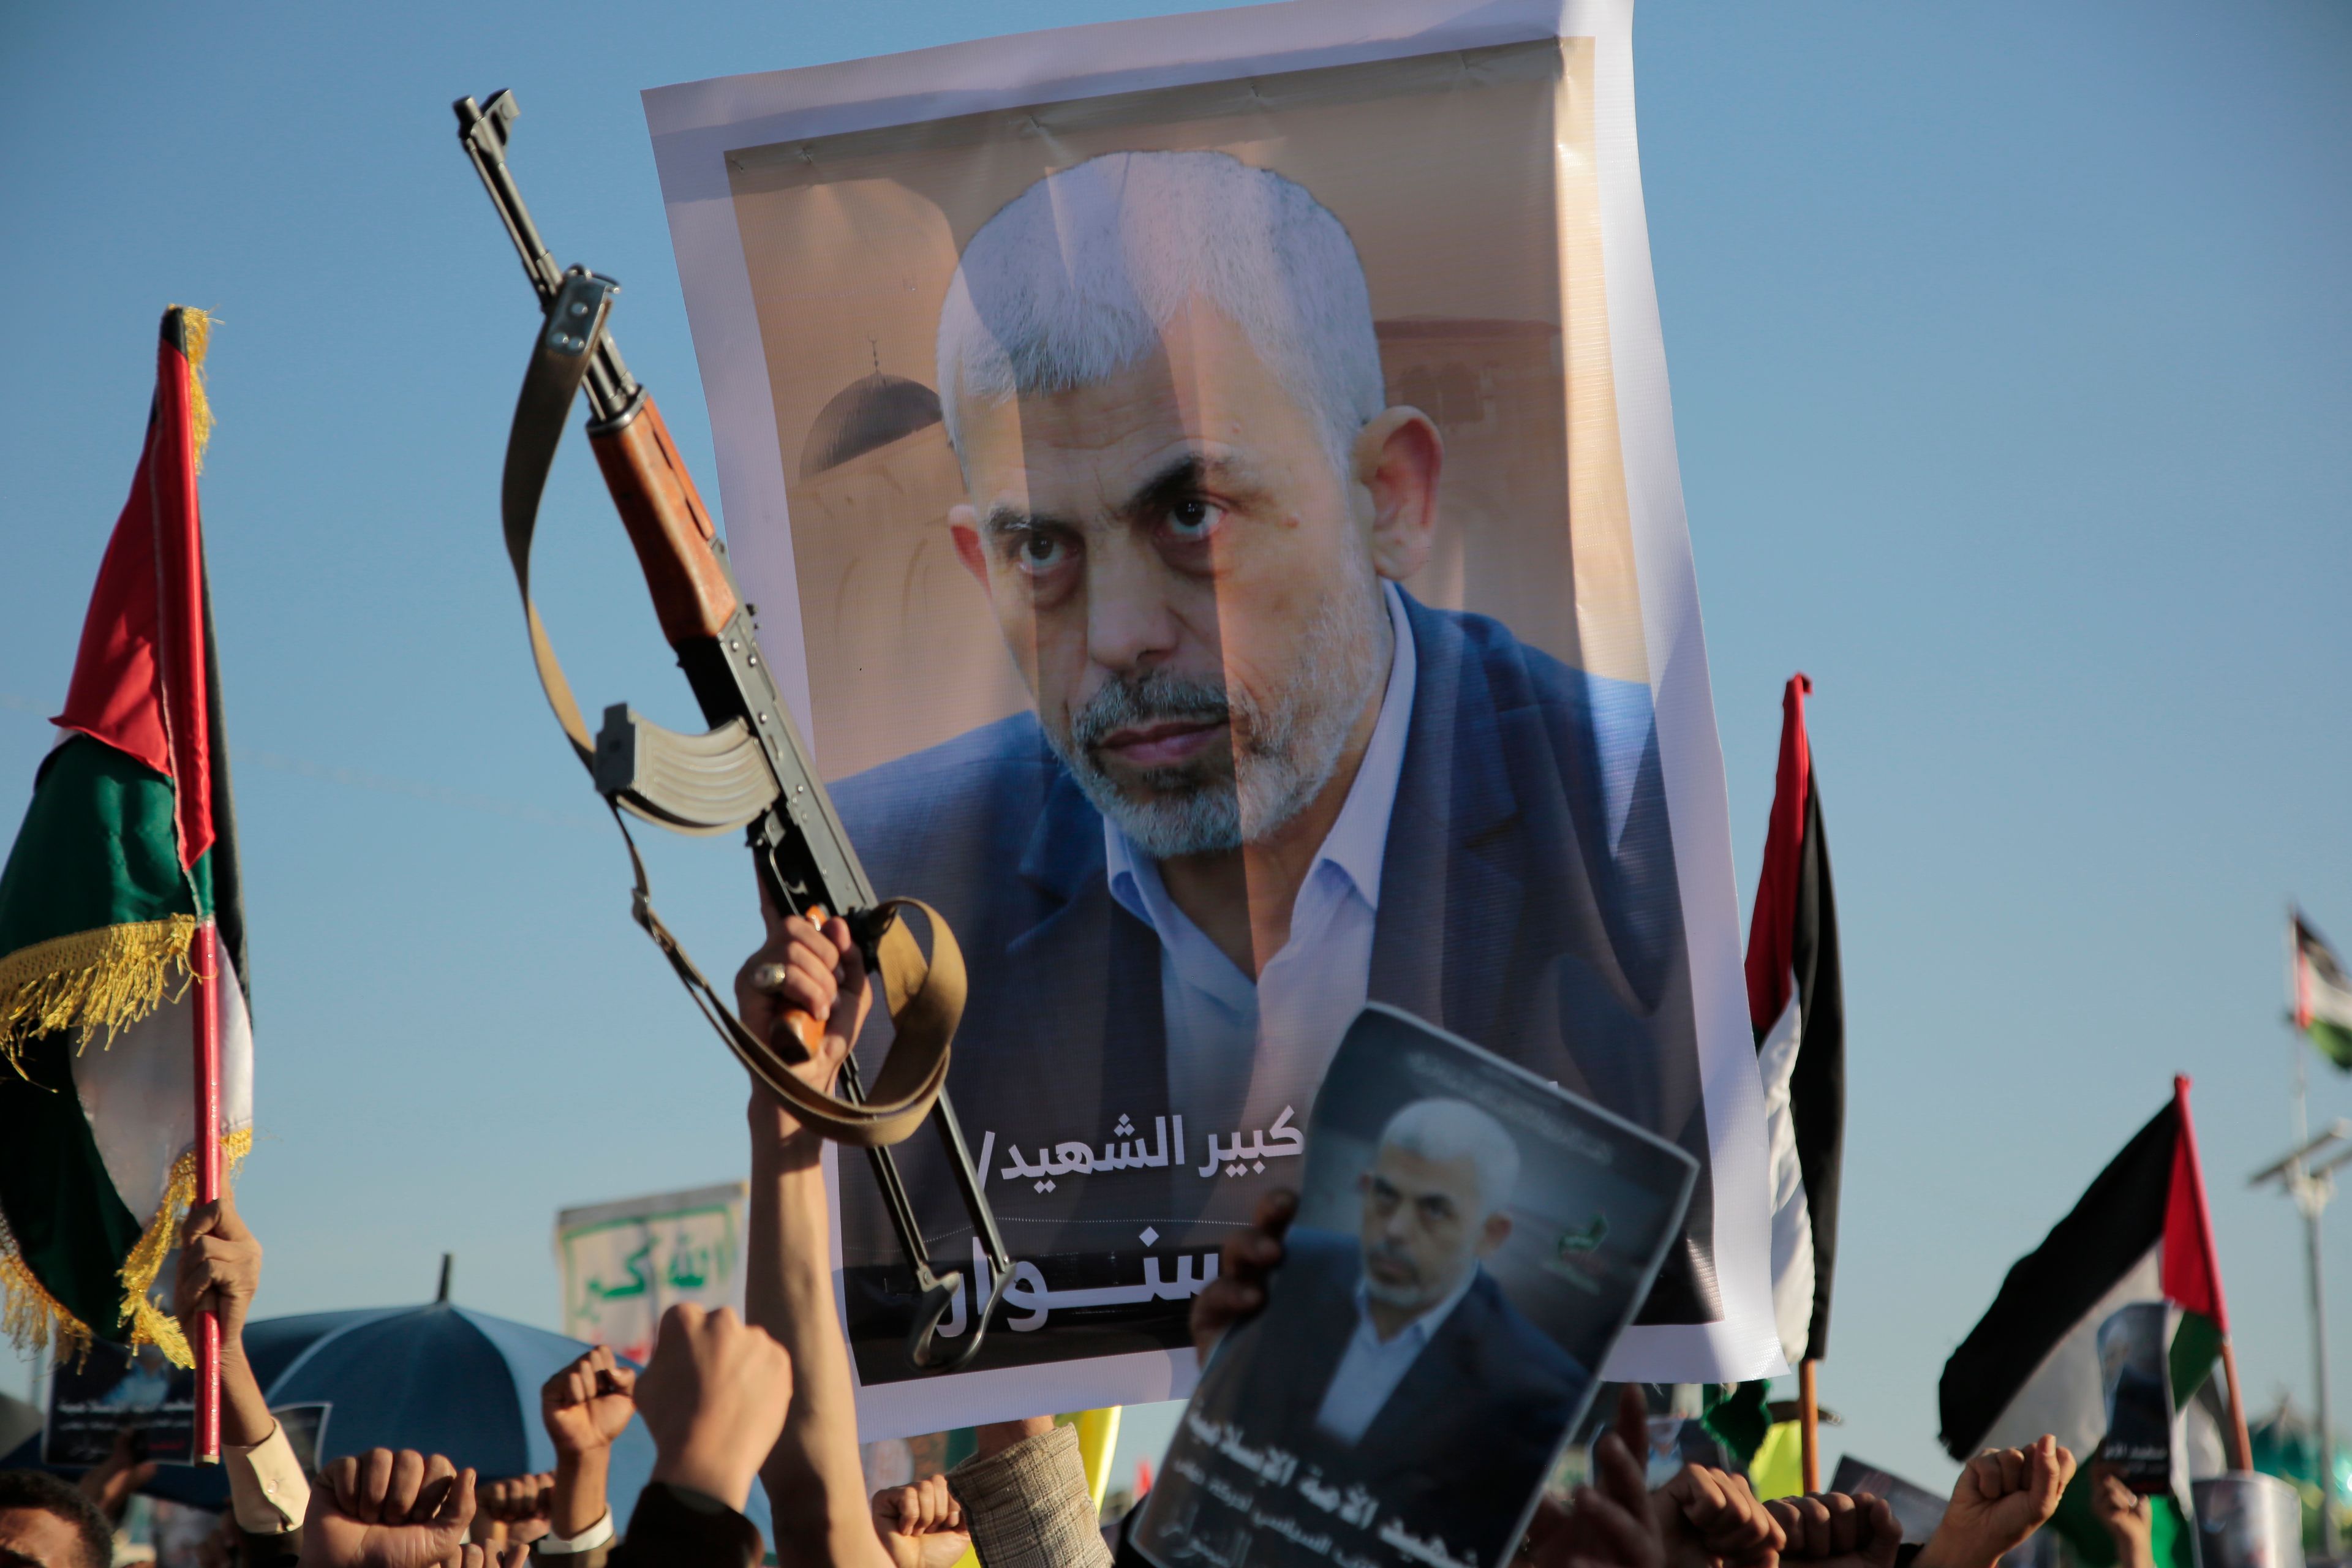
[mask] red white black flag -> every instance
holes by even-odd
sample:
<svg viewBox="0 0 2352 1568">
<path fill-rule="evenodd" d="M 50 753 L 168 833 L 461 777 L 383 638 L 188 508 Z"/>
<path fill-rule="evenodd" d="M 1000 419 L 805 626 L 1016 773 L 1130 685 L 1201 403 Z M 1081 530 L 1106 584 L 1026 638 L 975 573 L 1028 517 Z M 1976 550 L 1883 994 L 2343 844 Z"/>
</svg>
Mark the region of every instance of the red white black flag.
<svg viewBox="0 0 2352 1568">
<path fill-rule="evenodd" d="M 1773 1205 L 1771 1255 L 1775 1319 L 1789 1362 L 1824 1356 L 1834 1255 L 1844 1102 L 1844 1037 L 1839 952 L 1830 862 L 1803 710 L 1811 682 L 1801 672 L 1787 682 L 1777 781 L 1746 958 L 1746 980 L 1767 1105 Z"/>
</svg>

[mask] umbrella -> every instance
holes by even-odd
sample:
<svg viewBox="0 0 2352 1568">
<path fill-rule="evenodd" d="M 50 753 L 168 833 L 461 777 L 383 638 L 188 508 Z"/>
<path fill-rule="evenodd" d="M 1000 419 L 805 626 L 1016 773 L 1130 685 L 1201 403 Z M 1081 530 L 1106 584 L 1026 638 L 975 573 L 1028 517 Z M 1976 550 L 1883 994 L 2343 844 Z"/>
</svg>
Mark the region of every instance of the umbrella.
<svg viewBox="0 0 2352 1568">
<path fill-rule="evenodd" d="M 556 1371 L 593 1347 L 585 1342 L 441 1300 L 420 1306 L 302 1314 L 247 1323 L 243 1333 L 247 1359 L 272 1410 L 320 1405 L 317 1448 L 320 1462 L 380 1447 L 441 1454 L 490 1479 L 552 1469 L 555 1457 L 539 1414 L 539 1388 Z M 655 1448 L 641 1419 L 634 1417 L 613 1446 L 608 1488 L 616 1525 L 624 1528 L 656 1461 Z M 216 1467 L 164 1465 L 144 1492 L 216 1511 L 229 1503 L 226 1479 Z M 766 1535 L 772 1531 L 764 1494 L 755 1486 L 747 1511 Z M 37 1465 L 38 1435 L 0 1466 Z"/>
</svg>

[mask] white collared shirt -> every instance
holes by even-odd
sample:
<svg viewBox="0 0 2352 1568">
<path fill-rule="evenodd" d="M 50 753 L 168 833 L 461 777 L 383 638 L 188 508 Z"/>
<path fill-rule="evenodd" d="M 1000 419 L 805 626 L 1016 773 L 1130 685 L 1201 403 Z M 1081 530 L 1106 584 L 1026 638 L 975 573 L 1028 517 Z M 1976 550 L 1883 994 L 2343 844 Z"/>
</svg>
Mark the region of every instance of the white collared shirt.
<svg viewBox="0 0 2352 1568">
<path fill-rule="evenodd" d="M 1105 818 L 1106 861 L 1110 890 L 1120 905 L 1159 934 L 1171 1110 L 1184 1115 L 1201 1135 L 1240 1128 L 1265 1129 L 1289 1106 L 1300 1126 L 1339 1038 L 1365 1004 L 1389 825 L 1402 773 L 1417 678 L 1417 657 L 1402 595 L 1393 584 L 1382 583 L 1395 642 L 1391 667 L 1376 725 L 1345 802 L 1298 890 L 1286 942 L 1253 982 L 1171 901 L 1154 861 Z"/>
<path fill-rule="evenodd" d="M 1456 1287 L 1443 1300 L 1383 1342 L 1371 1318 L 1368 1290 L 1360 1279 L 1355 1295 L 1359 1314 L 1356 1326 L 1317 1415 L 1317 1427 L 1349 1445 L 1357 1444 L 1412 1364 L 1456 1308 L 1478 1275 L 1475 1263 Z"/>
<path fill-rule="evenodd" d="M 583 1555 L 611 1543 L 616 1538 L 612 1513 L 608 1508 L 603 1515 L 578 1536 L 565 1538 L 550 1531 L 533 1543 L 533 1556 Z"/>
</svg>

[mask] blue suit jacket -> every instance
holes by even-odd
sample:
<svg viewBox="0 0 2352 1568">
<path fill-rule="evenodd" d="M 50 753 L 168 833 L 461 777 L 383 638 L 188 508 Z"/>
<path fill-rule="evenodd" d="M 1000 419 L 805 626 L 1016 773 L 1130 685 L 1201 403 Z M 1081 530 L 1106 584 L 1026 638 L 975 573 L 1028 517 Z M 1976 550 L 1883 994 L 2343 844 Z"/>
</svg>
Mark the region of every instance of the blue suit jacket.
<svg viewBox="0 0 2352 1568">
<path fill-rule="evenodd" d="M 1419 667 L 1405 755 L 1387 840 L 1368 991 L 1680 1142 L 1705 1163 L 1706 1141 L 1674 857 L 1655 737 L 1641 740 L 1622 825 L 1612 835 L 1591 681 L 1485 617 L 1432 609 L 1406 597 Z M 1147 1223 L 1174 1247 L 1213 1247 L 1265 1185 L 1299 1179 L 1276 1165 L 1258 1180 L 1206 1181 L 1171 1166 L 1061 1180 L 1048 1192 L 1003 1177 L 1003 1148 L 1077 1140 L 1099 1147 L 1123 1115 L 1149 1140 L 1169 1107 L 1158 936 L 1114 900 L 1106 879 L 1103 823 L 1024 712 L 839 783 L 833 795 L 878 893 L 924 898 L 948 917 L 969 961 L 972 984 L 949 1082 L 967 1140 L 977 1152 L 992 1132 L 998 1169 L 986 1186 L 1015 1255 L 1041 1260 L 1056 1287 L 1131 1281 L 1139 1270 L 1135 1238 Z M 1701 1176 L 1685 1226 L 1691 1240 L 1670 1256 L 1643 1321 L 1700 1321 L 1715 1317 L 1706 1180 Z M 903 1144 L 902 1162 L 936 1252 L 967 1257 L 970 1237 L 930 1139 Z M 844 1260 L 877 1281 L 896 1253 L 869 1180 L 844 1183 Z M 1181 1302 L 1136 1342 L 1182 1343 Z M 1154 1314 L 1077 1311 L 1053 1318 L 1114 1328 Z M 870 1073 L 888 1031 L 870 1024 L 859 1052 Z M 1209 1127 L 1185 1129 L 1187 1161 L 1199 1161 Z M 1001 1353 L 1021 1359 L 1020 1335 Z"/>
<path fill-rule="evenodd" d="M 1238 1425 L 1249 1447 L 1278 1447 L 1317 1468 L 1328 1485 L 1361 1484 L 1382 1500 L 1381 1521 L 1400 1515 L 1415 1535 L 1440 1534 L 1454 1555 L 1496 1561 L 1562 1441 L 1591 1382 L 1587 1369 L 1519 1312 L 1484 1268 L 1352 1446 L 1322 1432 L 1314 1424 L 1356 1326 L 1362 1250 L 1356 1237 L 1295 1227 L 1266 1310 L 1232 1333 L 1195 1398 L 1194 1411 L 1208 1420 Z M 1171 1458 L 1199 1444 L 1181 1428 Z"/>
</svg>

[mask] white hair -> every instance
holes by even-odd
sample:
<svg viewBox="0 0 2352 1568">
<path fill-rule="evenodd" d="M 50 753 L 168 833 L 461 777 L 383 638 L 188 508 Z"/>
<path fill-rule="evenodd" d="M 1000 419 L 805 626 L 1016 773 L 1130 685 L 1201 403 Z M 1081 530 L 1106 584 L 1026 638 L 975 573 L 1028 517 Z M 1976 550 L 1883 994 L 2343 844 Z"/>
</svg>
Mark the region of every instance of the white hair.
<svg viewBox="0 0 2352 1568">
<path fill-rule="evenodd" d="M 1359 257 L 1343 225 L 1298 184 L 1218 152 L 1108 153 L 1038 180 L 988 219 L 965 247 L 940 312 L 937 375 L 949 441 L 962 454 L 962 399 L 1048 395 L 1096 384 L 1159 351 L 1166 325 L 1192 300 L 1206 301 L 1241 331 L 1281 384 L 1317 419 L 1335 468 L 1346 476 L 1356 435 L 1386 404 L 1369 295 Z"/>
<path fill-rule="evenodd" d="M 1494 1117 L 1466 1100 L 1441 1097 L 1411 1103 L 1393 1114 L 1381 1131 L 1379 1147 L 1398 1149 L 1440 1163 L 1470 1160 L 1475 1173 L 1481 1219 L 1502 1210 L 1513 1195 L 1519 1172 L 1520 1155 L 1515 1139 Z"/>
</svg>

